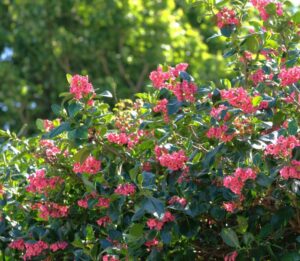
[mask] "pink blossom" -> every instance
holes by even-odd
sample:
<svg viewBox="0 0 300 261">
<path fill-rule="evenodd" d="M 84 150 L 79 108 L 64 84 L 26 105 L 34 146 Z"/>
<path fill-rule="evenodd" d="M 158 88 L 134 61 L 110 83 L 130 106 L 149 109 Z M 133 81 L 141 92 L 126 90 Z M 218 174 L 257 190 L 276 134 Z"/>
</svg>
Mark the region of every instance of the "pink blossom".
<svg viewBox="0 0 300 261">
<path fill-rule="evenodd" d="M 18 239 L 13 241 L 7 246 L 10 248 L 20 250 L 24 250 L 25 248 L 25 243 L 23 239 Z"/>
<path fill-rule="evenodd" d="M 98 202 L 96 205 L 98 207 L 108 208 L 110 204 L 110 199 L 106 198 L 99 197 Z"/>
<path fill-rule="evenodd" d="M 262 109 L 266 109 L 270 106 L 269 105 L 268 101 L 261 101 L 259 105 L 259 109 L 262 110 Z"/>
<path fill-rule="evenodd" d="M 105 216 L 103 217 L 102 217 L 96 221 L 99 226 L 101 226 L 106 227 L 107 225 L 108 224 L 112 222 L 113 221 L 109 218 L 111 217 Z"/>
<path fill-rule="evenodd" d="M 64 250 L 66 247 L 67 249 L 68 243 L 64 241 L 59 241 L 61 242 L 58 242 L 51 244 L 49 248 L 50 248 L 51 251 L 55 252 L 59 250 Z"/>
<path fill-rule="evenodd" d="M 281 85 L 284 86 L 293 85 L 291 84 L 297 83 L 300 79 L 300 66 L 296 66 L 291 68 L 286 69 L 286 68 L 281 69 L 281 71 L 278 76 L 278 77 L 281 81 Z"/>
<path fill-rule="evenodd" d="M 114 257 L 115 256 L 109 255 L 105 255 L 102 257 L 102 261 L 119 261 L 119 259 Z"/>
<path fill-rule="evenodd" d="M 226 176 L 223 181 L 223 185 L 229 189 L 234 193 L 238 195 L 242 195 L 241 194 L 244 184 L 240 179 L 234 176 Z"/>
<path fill-rule="evenodd" d="M 282 3 L 277 2 L 270 0 L 250 0 L 250 1 L 255 8 L 259 11 L 261 17 L 264 21 L 268 20 L 269 16 L 269 15 L 266 10 L 266 6 L 271 3 L 275 3 L 276 7 L 276 13 L 278 16 L 282 16 L 283 14 Z"/>
<path fill-rule="evenodd" d="M 228 254 L 224 257 L 224 261 L 235 261 L 237 256 L 238 256 L 238 255 L 237 251 L 233 251 L 235 252 L 232 252 Z"/>
<path fill-rule="evenodd" d="M 252 53 L 248 51 L 244 51 L 242 56 L 240 58 L 240 62 L 245 63 L 251 61 L 253 59 L 252 54 Z M 249 33 L 253 33 L 255 32 L 251 32 Z"/>
<path fill-rule="evenodd" d="M 229 102 L 229 104 L 233 106 L 234 107 L 241 109 L 243 112 L 248 113 L 252 113 L 256 111 L 258 109 L 254 107 L 253 107 L 251 98 L 248 94 L 246 90 L 241 87 L 237 88 L 232 88 L 228 90 L 221 90 L 221 97 Z"/>
<path fill-rule="evenodd" d="M 210 115 L 216 119 L 218 120 L 220 119 L 220 115 L 223 111 L 228 109 L 228 107 L 222 104 L 217 107 L 218 108 L 213 107 L 211 110 Z M 229 113 L 227 113 L 224 118 L 225 121 L 228 120 L 229 116 L 230 117 Z"/>
<path fill-rule="evenodd" d="M 43 169 L 39 170 L 35 170 L 37 171 L 32 175 L 29 176 L 28 181 L 29 179 L 29 184 L 26 189 L 29 192 L 36 193 L 46 193 L 50 190 L 52 190 L 56 188 L 56 186 L 63 183 L 63 181 L 60 177 L 56 177 L 46 178 L 45 175 L 45 170 Z"/>
<path fill-rule="evenodd" d="M 272 80 L 273 76 L 273 74 L 268 75 L 264 73 L 265 72 L 261 69 L 259 69 L 256 71 L 251 75 L 250 74 L 250 78 L 256 86 L 257 85 L 260 83 L 262 83 L 268 80 Z"/>
<path fill-rule="evenodd" d="M 145 247 L 146 245 L 149 249 L 150 248 L 154 246 L 157 246 L 159 242 L 155 237 L 153 240 L 147 241 L 145 243 Z"/>
<path fill-rule="evenodd" d="M 45 242 L 40 240 L 35 243 L 25 243 L 26 252 L 24 256 L 23 257 L 24 260 L 26 260 L 30 259 L 35 256 L 39 256 L 43 251 L 49 248 L 48 244 Z"/>
<path fill-rule="evenodd" d="M 289 166 L 285 166 L 280 170 L 280 174 L 283 179 L 287 179 L 291 178 L 296 179 L 300 179 L 300 161 L 292 160 L 291 165 Z"/>
<path fill-rule="evenodd" d="M 158 89 L 165 87 L 165 81 L 169 80 L 170 76 L 171 76 L 169 72 L 163 72 L 163 71 L 161 66 L 158 66 L 157 70 L 151 72 L 149 77 L 152 82 L 153 86 Z"/>
<path fill-rule="evenodd" d="M 150 229 L 155 229 L 159 231 L 161 230 L 164 224 L 164 222 L 158 220 L 153 218 L 150 218 L 149 220 L 148 218 L 147 225 Z"/>
<path fill-rule="evenodd" d="M 167 107 L 168 101 L 167 99 L 163 99 L 159 101 L 158 101 L 157 105 L 153 108 L 153 111 L 156 112 L 161 112 L 163 114 L 164 120 L 167 124 L 169 122 L 168 113 Z"/>
<path fill-rule="evenodd" d="M 81 173 L 96 174 L 100 171 L 101 167 L 101 162 L 100 160 L 96 160 L 93 156 L 89 156 L 81 165 L 79 162 L 74 163 L 73 167 L 73 171 L 76 173 Z"/>
<path fill-rule="evenodd" d="M 52 140 L 40 140 L 39 143 L 42 147 L 48 148 L 49 147 L 53 147 L 54 145 L 54 141 Z"/>
<path fill-rule="evenodd" d="M 56 155 L 61 153 L 61 150 L 57 147 L 55 146 L 53 141 L 51 140 L 42 140 L 39 142 L 41 146 L 44 150 L 47 158 L 49 161 L 52 161 L 56 159 Z"/>
<path fill-rule="evenodd" d="M 160 153 L 164 150 L 162 150 L 157 146 L 156 145 L 155 151 L 157 160 L 160 162 L 161 166 L 163 166 L 168 168 L 171 170 L 175 171 L 181 169 L 185 166 L 185 164 L 188 159 L 185 155 L 184 151 L 182 150 L 177 151 L 179 152 L 172 152 L 171 154 L 167 153 Z"/>
<path fill-rule="evenodd" d="M 274 56 L 278 56 L 278 52 L 276 50 L 272 49 L 263 49 L 260 51 L 260 55 L 261 53 L 267 60 L 271 60 L 272 59 L 272 55 Z"/>
<path fill-rule="evenodd" d="M 292 155 L 292 151 L 295 147 L 300 146 L 300 140 L 293 136 L 283 137 L 285 136 L 279 136 L 277 140 L 276 140 L 274 144 L 269 144 L 266 148 L 264 153 L 266 154 L 264 155 L 272 155 L 276 157 L 274 158 L 282 158 L 291 157 Z"/>
<path fill-rule="evenodd" d="M 79 206 L 86 209 L 88 208 L 88 200 L 86 199 L 82 199 L 77 201 L 78 206 Z"/>
<path fill-rule="evenodd" d="M 185 207 L 187 203 L 187 200 L 185 198 L 181 198 L 177 196 L 173 196 L 168 202 L 168 204 L 172 205 L 176 203 L 180 204 L 182 207 Z"/>
<path fill-rule="evenodd" d="M 47 120 L 43 120 L 43 125 L 46 132 L 47 130 L 47 132 L 52 130 L 54 127 L 54 125 L 52 121 L 45 119 Z"/>
<path fill-rule="evenodd" d="M 86 196 L 84 196 L 86 197 L 82 199 L 77 201 L 78 206 L 82 207 L 83 208 L 88 208 L 88 200 L 92 198 L 97 198 L 97 197 L 96 193 L 94 196 L 94 194 L 90 194 Z M 110 199 L 99 197 L 98 200 L 97 204 L 94 206 L 99 207 L 108 208 L 110 203 Z"/>
<path fill-rule="evenodd" d="M 226 211 L 229 212 L 233 213 L 237 207 L 237 203 L 235 202 L 225 202 L 224 204 L 223 202 L 223 206 Z"/>
<path fill-rule="evenodd" d="M 237 25 L 239 24 L 239 20 L 236 16 L 236 14 L 234 10 L 231 10 L 225 7 L 222 9 L 216 14 L 217 18 L 217 26 L 220 28 L 222 28 L 227 25 Z"/>
<path fill-rule="evenodd" d="M 119 184 L 117 188 L 116 188 L 114 192 L 117 194 L 126 196 L 131 195 L 135 193 L 135 186 L 133 184 L 127 183 L 125 184 Z"/>
<path fill-rule="evenodd" d="M 172 214 L 171 212 L 167 211 L 166 211 L 164 215 L 162 220 L 164 223 L 168 222 L 172 222 L 176 219 L 175 218 Z"/>
<path fill-rule="evenodd" d="M 234 138 L 235 134 L 227 134 L 226 132 L 228 129 L 229 128 L 225 125 L 223 125 L 219 127 L 211 127 L 206 134 L 207 137 L 210 138 L 214 138 L 222 140 L 224 142 L 229 142 Z"/>
<path fill-rule="evenodd" d="M 143 171 L 150 172 L 152 168 L 151 163 L 149 162 L 144 162 L 142 168 Z"/>
<path fill-rule="evenodd" d="M 187 70 L 185 69 L 187 69 L 189 65 L 186 63 L 182 63 L 178 64 L 174 67 L 176 68 L 170 67 L 169 66 L 169 71 L 172 76 L 176 78 L 177 77 L 178 77 L 180 72 L 183 72 Z"/>
<path fill-rule="evenodd" d="M 185 100 L 191 102 L 195 102 L 195 97 L 194 97 L 197 91 L 197 87 L 193 82 L 189 82 L 185 80 L 181 81 L 183 82 L 179 82 L 174 85 L 175 86 L 170 85 L 169 88 L 174 94 L 177 97 L 178 101 L 183 101 Z"/>
<path fill-rule="evenodd" d="M 84 97 L 90 93 L 94 93 L 94 90 L 92 85 L 88 80 L 88 76 L 86 76 L 74 75 L 71 80 L 70 89 L 70 93 L 74 94 L 74 96 L 76 100 L 79 100 Z"/>
<path fill-rule="evenodd" d="M 128 138 L 126 134 L 124 133 L 116 134 L 118 133 L 109 133 L 107 136 L 108 141 L 116 144 L 123 145 L 127 144 L 128 142 Z"/>
<path fill-rule="evenodd" d="M 39 211 L 39 216 L 44 219 L 47 220 L 48 220 L 49 217 L 55 218 L 66 217 L 68 214 L 69 207 L 64 205 L 60 205 L 56 203 L 52 202 L 45 202 L 43 203 L 37 203 L 31 208 L 35 209 L 38 209 Z"/>
<path fill-rule="evenodd" d="M 235 177 L 239 178 L 242 182 L 246 182 L 247 180 L 252 179 L 252 180 L 256 179 L 256 173 L 253 169 L 249 168 L 244 168 L 246 169 L 241 168 L 237 168 L 234 174 Z"/>
<path fill-rule="evenodd" d="M 223 180 L 223 185 L 228 188 L 234 193 L 238 195 L 241 195 L 244 184 L 246 181 L 252 179 L 252 180 L 256 179 L 256 173 L 253 169 L 249 168 L 237 168 L 234 174 L 229 176 L 226 176 Z"/>
</svg>

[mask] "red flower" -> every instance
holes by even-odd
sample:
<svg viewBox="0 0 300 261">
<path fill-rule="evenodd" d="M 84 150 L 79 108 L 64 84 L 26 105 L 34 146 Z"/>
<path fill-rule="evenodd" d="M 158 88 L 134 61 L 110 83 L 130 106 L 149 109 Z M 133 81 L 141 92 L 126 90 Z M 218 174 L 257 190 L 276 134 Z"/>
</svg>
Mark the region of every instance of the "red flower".
<svg viewBox="0 0 300 261">
<path fill-rule="evenodd" d="M 74 96 L 76 100 L 79 100 L 90 93 L 94 93 L 94 90 L 92 85 L 88 80 L 88 76 L 86 76 L 74 75 L 71 80 L 70 89 L 70 93 L 74 94 Z"/>
<path fill-rule="evenodd" d="M 118 187 L 116 188 L 114 192 L 117 194 L 127 196 L 135 193 L 135 186 L 133 184 L 127 183 L 122 185 L 123 184 L 118 185 Z"/>
<path fill-rule="evenodd" d="M 217 26 L 220 28 L 222 28 L 227 25 L 238 25 L 239 23 L 239 21 L 237 17 L 236 19 L 236 15 L 234 10 L 231 10 L 225 7 L 216 14 L 217 18 Z"/>
<path fill-rule="evenodd" d="M 81 173 L 96 174 L 100 171 L 101 167 L 101 162 L 100 160 L 96 160 L 93 156 L 89 156 L 82 164 L 78 163 L 80 162 L 74 163 L 73 167 L 73 171 L 76 173 Z"/>
<path fill-rule="evenodd" d="M 100 226 L 106 227 L 108 223 L 111 223 L 112 222 L 110 218 L 107 216 L 105 216 L 97 220 L 97 224 Z"/>
</svg>

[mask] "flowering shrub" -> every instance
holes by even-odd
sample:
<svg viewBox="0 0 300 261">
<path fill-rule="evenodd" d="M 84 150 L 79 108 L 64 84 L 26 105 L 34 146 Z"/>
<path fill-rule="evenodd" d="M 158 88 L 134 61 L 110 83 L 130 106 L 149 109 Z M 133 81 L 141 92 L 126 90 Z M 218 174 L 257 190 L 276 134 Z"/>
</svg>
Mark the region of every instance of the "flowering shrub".
<svg viewBox="0 0 300 261">
<path fill-rule="evenodd" d="M 223 7 L 226 1 L 222 1 L 211 10 L 218 11 L 216 19 L 222 35 L 228 38 L 228 48 L 224 54 L 237 73 L 233 79 L 223 79 L 218 83 L 207 83 L 200 86 L 187 72 L 188 64 L 184 63 L 171 67 L 160 66 L 149 74 L 153 87 L 148 93 L 138 93 L 135 101 L 128 100 L 120 101 L 112 110 L 103 100 L 112 96 L 108 91 L 97 95 L 87 76 L 67 76 L 70 87 L 69 92 L 63 93 L 63 104 L 51 106 L 58 119 L 52 120 L 37 120 L 37 126 L 43 134 L 29 139 L 20 138 L 12 133 L 1 131 L 3 160 L 0 164 L 1 171 L 0 200 L 0 245 L 3 255 L 15 260 L 115 260 L 238 260 L 300 260 L 299 217 L 300 176 L 299 95 L 299 14 L 290 13 L 287 5 L 272 1 L 235 1 L 232 7 Z M 260 15 L 255 23 L 247 20 L 247 12 L 256 12 L 253 6 L 258 9 Z M 253 28 L 248 31 L 249 23 Z"/>
</svg>

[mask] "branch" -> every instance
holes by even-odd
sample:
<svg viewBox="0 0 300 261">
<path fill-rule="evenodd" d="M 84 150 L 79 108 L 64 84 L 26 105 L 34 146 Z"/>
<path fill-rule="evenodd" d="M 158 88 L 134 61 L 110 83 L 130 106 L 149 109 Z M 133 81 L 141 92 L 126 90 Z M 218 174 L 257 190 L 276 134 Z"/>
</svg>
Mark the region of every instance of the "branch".
<svg viewBox="0 0 300 261">
<path fill-rule="evenodd" d="M 144 81 L 146 75 L 149 69 L 149 65 L 148 63 L 144 63 L 144 65 L 141 73 L 137 82 L 136 87 L 135 85 L 135 90 L 136 92 L 140 92 L 141 90 L 142 85 Z"/>
</svg>

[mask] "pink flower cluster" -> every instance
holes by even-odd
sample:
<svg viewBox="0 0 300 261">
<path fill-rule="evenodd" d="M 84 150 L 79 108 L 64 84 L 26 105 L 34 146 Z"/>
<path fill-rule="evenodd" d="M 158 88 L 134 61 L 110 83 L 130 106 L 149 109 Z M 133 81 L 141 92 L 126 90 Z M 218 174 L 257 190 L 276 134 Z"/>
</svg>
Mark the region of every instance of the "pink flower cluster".
<svg viewBox="0 0 300 261">
<path fill-rule="evenodd" d="M 232 134 L 226 134 L 227 129 L 228 131 L 228 127 L 227 125 L 223 125 L 219 127 L 211 127 L 206 134 L 207 137 L 210 138 L 214 138 L 224 141 L 222 142 L 227 142 L 231 141 L 234 137 L 236 135 Z"/>
<path fill-rule="evenodd" d="M 273 49 L 267 48 L 269 49 L 262 49 L 260 52 L 261 55 L 266 56 L 264 57 L 268 60 L 271 60 L 273 55 L 274 56 L 276 56 L 274 57 L 278 56 L 278 52 L 274 49 Z"/>
<path fill-rule="evenodd" d="M 252 113 L 256 111 L 258 109 L 254 107 L 253 107 L 251 98 L 248 94 L 246 90 L 241 87 L 237 88 L 232 88 L 228 90 L 221 90 L 221 97 L 229 102 L 229 104 L 233 106 L 234 107 L 241 109 L 243 112 L 248 113 Z"/>
<path fill-rule="evenodd" d="M 152 168 L 151 163 L 149 162 L 144 162 L 142 166 L 142 170 L 147 172 L 151 172 Z"/>
<path fill-rule="evenodd" d="M 228 188 L 234 193 L 238 195 L 241 195 L 243 187 L 244 187 L 244 183 L 248 180 L 252 179 L 252 180 L 256 179 L 256 172 L 250 168 L 242 169 L 244 168 L 237 168 L 234 174 L 229 176 L 226 176 L 223 181 L 223 185 Z"/>
<path fill-rule="evenodd" d="M 60 205 L 56 203 L 52 202 L 46 202 L 44 203 L 37 203 L 34 205 L 33 205 L 32 209 L 38 209 L 39 211 L 39 216 L 44 219 L 48 221 L 49 217 L 56 218 L 65 217 L 68 215 L 68 211 L 69 207 L 64 205 Z"/>
<path fill-rule="evenodd" d="M 281 81 L 281 85 L 283 86 L 287 86 L 296 83 L 300 80 L 300 66 L 296 66 L 291 68 L 286 69 L 286 68 L 281 69 L 280 73 L 279 73 L 278 77 Z"/>
<path fill-rule="evenodd" d="M 235 261 L 237 256 L 238 256 L 238 255 L 237 251 L 233 251 L 235 252 L 232 252 L 228 254 L 224 257 L 224 261 Z"/>
<path fill-rule="evenodd" d="M 164 72 L 162 67 L 160 66 L 158 66 L 157 70 L 151 72 L 149 77 L 152 82 L 153 86 L 158 89 L 160 89 L 166 87 L 166 83 L 165 82 L 169 80 L 171 76 L 170 72 Z"/>
<path fill-rule="evenodd" d="M 294 160 L 291 161 L 291 166 L 285 166 L 280 170 L 280 174 L 283 179 L 287 179 L 291 178 L 296 179 L 300 179 L 300 161 Z"/>
<path fill-rule="evenodd" d="M 268 20 L 269 16 L 269 15 L 266 10 L 266 6 L 271 3 L 275 3 L 276 7 L 276 13 L 278 16 L 282 16 L 283 14 L 282 3 L 277 2 L 270 0 L 250 0 L 250 1 L 255 8 L 259 11 L 261 17 L 264 21 Z"/>
<path fill-rule="evenodd" d="M 282 99 L 287 103 L 295 103 L 293 102 L 297 103 L 296 102 L 300 103 L 300 94 L 297 93 L 297 95 L 295 91 L 294 91 L 288 95 L 284 98 Z"/>
<path fill-rule="evenodd" d="M 231 10 L 225 7 L 219 11 L 216 15 L 217 19 L 217 26 L 220 28 L 222 28 L 227 25 L 237 25 L 239 24 L 239 20 L 236 16 L 236 14 L 234 10 Z"/>
<path fill-rule="evenodd" d="M 46 156 L 49 161 L 54 161 L 56 159 L 56 155 L 61 153 L 61 150 L 56 146 L 55 146 L 53 141 L 51 140 L 40 140 L 39 144 L 45 151 Z"/>
<path fill-rule="evenodd" d="M 39 256 L 43 251 L 48 249 L 49 247 L 47 243 L 43 241 L 40 240 L 35 243 L 25 243 L 26 252 L 25 253 L 23 257 L 24 260 L 27 260 L 33 258 L 31 257 Z"/>
<path fill-rule="evenodd" d="M 191 102 L 195 102 L 195 98 L 194 95 L 195 95 L 197 91 L 197 87 L 193 82 L 189 82 L 185 80 L 184 79 L 181 83 L 179 82 L 174 86 L 169 86 L 169 90 L 171 90 L 178 100 L 179 101 L 181 102 L 185 100 Z"/>
<path fill-rule="evenodd" d="M 116 188 L 114 192 L 117 194 L 126 196 L 131 195 L 135 193 L 135 189 L 136 189 L 134 185 L 129 183 L 125 183 L 127 184 L 119 184 L 117 188 Z"/>
<path fill-rule="evenodd" d="M 103 217 L 102 217 L 96 221 L 99 226 L 101 226 L 106 227 L 107 225 L 108 224 L 112 222 L 110 218 L 111 217 L 105 216 Z"/>
<path fill-rule="evenodd" d="M 228 109 L 228 107 L 222 104 L 217 107 L 218 108 L 213 107 L 211 110 L 210 115 L 215 118 L 215 119 L 220 120 L 221 117 L 220 116 L 223 111 Z M 224 121 L 228 120 L 230 118 L 230 114 L 227 112 L 224 118 Z"/>
<path fill-rule="evenodd" d="M 51 131 L 54 127 L 54 125 L 52 121 L 46 119 L 46 120 L 43 121 L 43 125 L 46 132 Z"/>
<path fill-rule="evenodd" d="M 176 203 L 180 204 L 183 208 L 184 207 L 187 205 L 187 200 L 184 198 L 179 197 L 177 196 L 173 196 L 173 198 L 172 196 L 168 202 L 168 204 L 172 205 Z"/>
<path fill-rule="evenodd" d="M 257 85 L 260 83 L 261 83 L 265 82 L 269 80 L 269 81 L 273 79 L 273 74 L 271 74 L 269 75 L 264 73 L 263 69 L 259 69 L 253 73 L 250 77 L 250 78 L 256 86 Z"/>
<path fill-rule="evenodd" d="M 102 261 L 119 261 L 119 259 L 114 257 L 115 256 L 109 255 L 105 255 L 102 257 Z"/>
<path fill-rule="evenodd" d="M 130 149 L 132 148 L 139 142 L 140 138 L 146 134 L 143 130 L 139 130 L 135 133 L 130 133 L 128 136 L 127 134 L 122 132 L 122 133 L 119 134 L 115 133 L 109 133 L 107 136 L 108 141 L 119 145 L 126 145 L 127 143 L 127 147 Z"/>
<path fill-rule="evenodd" d="M 59 241 L 61 242 L 57 242 L 50 245 L 49 247 L 51 251 L 55 252 L 59 250 L 63 250 L 67 248 L 68 244 L 68 243 L 64 241 Z"/>
<path fill-rule="evenodd" d="M 244 51 L 242 56 L 241 56 L 239 60 L 241 61 L 239 62 L 246 63 L 252 60 L 253 59 L 252 54 L 252 53 L 248 51 Z"/>
<path fill-rule="evenodd" d="M 149 251 L 151 247 L 154 247 L 158 245 L 159 243 L 159 242 L 155 237 L 153 240 L 147 241 L 145 242 L 145 246 L 149 248 Z"/>
<path fill-rule="evenodd" d="M 119 145 L 124 145 L 128 143 L 128 138 L 126 134 L 127 133 L 119 133 L 121 134 L 113 133 L 109 133 L 107 136 L 108 141 Z"/>
<path fill-rule="evenodd" d="M 26 189 L 29 192 L 36 193 L 46 193 L 50 190 L 56 189 L 55 188 L 56 186 L 63 183 L 63 181 L 60 177 L 56 177 L 46 178 L 45 175 L 45 170 L 43 169 L 39 170 L 36 170 L 35 174 L 29 176 L 28 181 L 29 179 L 29 184 Z"/>
<path fill-rule="evenodd" d="M 260 109 L 258 110 L 267 109 L 269 106 L 269 102 L 267 101 L 261 101 L 258 108 Z"/>
<path fill-rule="evenodd" d="M 157 160 L 160 162 L 161 166 L 167 167 L 169 169 L 175 171 L 184 168 L 186 163 L 188 159 L 185 155 L 185 152 L 182 150 L 176 151 L 178 152 L 173 152 L 170 154 L 163 148 L 156 146 L 155 148 L 155 152 Z"/>
<path fill-rule="evenodd" d="M 92 193 L 86 196 L 82 199 L 77 201 L 78 206 L 82 207 L 87 209 L 88 207 L 88 200 L 94 198 L 94 199 L 97 198 L 97 195 L 94 193 Z M 108 208 L 110 203 L 110 199 L 101 197 L 98 197 L 98 202 L 95 206 L 98 207 Z"/>
<path fill-rule="evenodd" d="M 70 93 L 74 94 L 75 99 L 78 100 L 79 100 L 84 97 L 90 93 L 94 94 L 94 90 L 92 85 L 88 80 L 88 76 L 86 76 L 74 75 L 71 80 L 70 89 Z"/>
<path fill-rule="evenodd" d="M 167 211 L 164 215 L 162 219 L 163 220 L 160 220 L 153 218 L 148 219 L 147 224 L 147 226 L 151 229 L 155 229 L 159 231 L 163 228 L 164 224 L 168 222 L 173 222 L 175 219 L 171 212 Z"/>
<path fill-rule="evenodd" d="M 10 248 L 18 250 L 24 250 L 25 248 L 25 243 L 23 239 L 18 239 L 13 241 L 8 245 L 9 247 Z"/>
<path fill-rule="evenodd" d="M 223 206 L 226 211 L 229 212 L 233 213 L 238 206 L 237 202 L 231 201 L 233 202 L 227 202 L 223 203 Z"/>
<path fill-rule="evenodd" d="M 83 173 L 92 174 L 96 174 L 100 171 L 101 167 L 101 162 L 100 160 L 96 160 L 93 156 L 89 156 L 81 165 L 80 162 L 78 162 L 74 163 L 73 167 L 73 171 L 76 173 Z"/>
<path fill-rule="evenodd" d="M 163 114 L 164 120 L 167 124 L 169 121 L 168 112 L 167 108 L 168 100 L 166 99 L 161 99 L 163 100 L 158 101 L 157 105 L 153 108 L 153 111 L 156 112 L 161 112 Z"/>
<path fill-rule="evenodd" d="M 158 89 L 164 88 L 168 89 L 176 96 L 179 101 L 184 101 L 184 100 L 192 102 L 196 101 L 194 96 L 197 91 L 197 87 L 193 82 L 189 82 L 185 80 L 181 81 L 177 81 L 177 77 L 178 77 L 180 72 L 185 72 L 189 64 L 183 63 L 176 65 L 175 68 L 171 67 L 169 67 L 167 72 L 163 72 L 163 70 L 161 66 L 158 67 L 156 71 L 151 72 L 149 77 L 152 82 L 153 86 Z"/>
<path fill-rule="evenodd" d="M 293 136 L 283 137 L 285 136 L 279 136 L 277 140 L 276 140 L 274 144 L 269 144 L 266 148 L 264 153 L 266 154 L 264 155 L 272 155 L 276 157 L 277 158 L 284 158 L 291 157 L 292 155 L 292 151 L 295 147 L 300 146 L 300 140 Z"/>
</svg>

